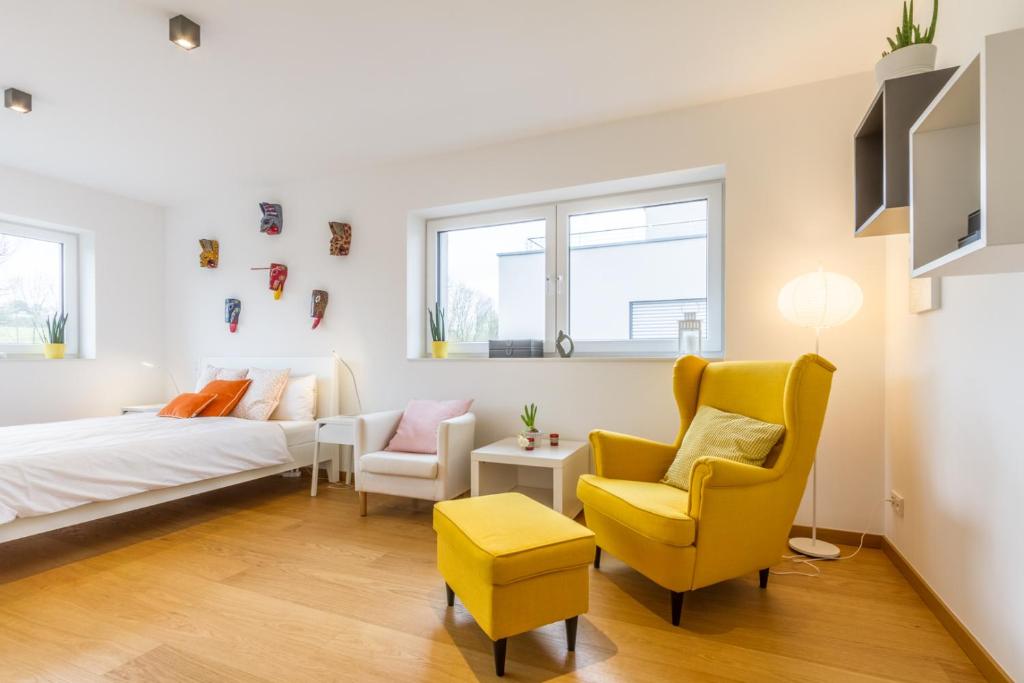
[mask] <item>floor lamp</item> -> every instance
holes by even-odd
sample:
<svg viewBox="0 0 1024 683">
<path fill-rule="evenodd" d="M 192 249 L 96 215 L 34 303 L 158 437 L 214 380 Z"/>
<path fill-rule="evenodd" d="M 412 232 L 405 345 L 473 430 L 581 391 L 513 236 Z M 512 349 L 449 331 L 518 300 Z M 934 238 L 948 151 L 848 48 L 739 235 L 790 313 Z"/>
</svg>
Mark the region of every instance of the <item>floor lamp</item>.
<svg viewBox="0 0 1024 683">
<path fill-rule="evenodd" d="M 821 268 L 813 272 L 802 275 L 788 282 L 780 291 L 778 298 L 778 307 L 784 317 L 797 326 L 815 329 L 815 354 L 819 353 L 821 330 L 841 325 L 853 318 L 862 306 L 863 296 L 861 289 L 855 281 L 841 274 L 825 272 Z M 789 547 L 797 553 L 816 558 L 832 559 L 840 556 L 840 549 L 835 545 L 818 539 L 816 514 L 818 465 L 815 457 L 812 478 L 812 533 L 810 538 L 798 537 L 789 539 Z"/>
</svg>

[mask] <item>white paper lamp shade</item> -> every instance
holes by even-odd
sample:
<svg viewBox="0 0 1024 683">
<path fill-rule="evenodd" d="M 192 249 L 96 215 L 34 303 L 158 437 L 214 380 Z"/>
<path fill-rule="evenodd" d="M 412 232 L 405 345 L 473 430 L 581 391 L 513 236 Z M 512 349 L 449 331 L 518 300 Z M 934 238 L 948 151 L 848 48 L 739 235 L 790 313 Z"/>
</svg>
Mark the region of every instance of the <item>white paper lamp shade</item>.
<svg viewBox="0 0 1024 683">
<path fill-rule="evenodd" d="M 783 316 L 790 322 L 801 327 L 821 329 L 839 326 L 854 317 L 863 304 L 863 294 L 858 284 L 850 278 L 840 274 L 818 270 L 798 277 L 787 283 L 781 290 L 778 296 L 778 307 Z"/>
</svg>

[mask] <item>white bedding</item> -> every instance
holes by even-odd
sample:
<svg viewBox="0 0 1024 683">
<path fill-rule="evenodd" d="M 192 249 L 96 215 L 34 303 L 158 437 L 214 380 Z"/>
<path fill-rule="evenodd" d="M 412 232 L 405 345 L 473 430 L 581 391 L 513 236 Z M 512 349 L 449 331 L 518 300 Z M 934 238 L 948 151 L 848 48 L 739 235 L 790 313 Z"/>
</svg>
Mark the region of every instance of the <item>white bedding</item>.
<svg viewBox="0 0 1024 683">
<path fill-rule="evenodd" d="M 285 430 L 278 423 L 226 417 L 183 420 L 157 417 L 151 413 L 118 416 L 0 428 L 0 524 L 19 518 L 48 514 L 92 502 L 111 500 L 155 489 L 164 488 L 293 461 L 286 444 Z"/>
<path fill-rule="evenodd" d="M 311 443 L 315 440 L 315 436 L 316 422 L 311 420 L 271 420 L 270 423 L 277 425 L 283 430 L 286 438 L 286 443 L 288 447 Z"/>
</svg>

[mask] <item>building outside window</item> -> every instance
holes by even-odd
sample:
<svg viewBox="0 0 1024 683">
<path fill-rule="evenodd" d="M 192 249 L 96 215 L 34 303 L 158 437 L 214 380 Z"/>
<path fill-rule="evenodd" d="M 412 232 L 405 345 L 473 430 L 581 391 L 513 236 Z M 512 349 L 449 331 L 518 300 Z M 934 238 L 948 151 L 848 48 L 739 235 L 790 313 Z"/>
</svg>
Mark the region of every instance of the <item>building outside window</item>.
<svg viewBox="0 0 1024 683">
<path fill-rule="evenodd" d="M 428 306 L 440 301 L 447 313 L 449 338 L 454 353 L 484 353 L 489 339 L 542 339 L 550 353 L 559 329 L 573 336 L 578 352 L 609 355 L 669 355 L 676 350 L 677 322 L 690 310 L 703 322 L 705 351 L 722 352 L 722 183 L 716 182 L 639 192 L 428 221 Z"/>
</svg>

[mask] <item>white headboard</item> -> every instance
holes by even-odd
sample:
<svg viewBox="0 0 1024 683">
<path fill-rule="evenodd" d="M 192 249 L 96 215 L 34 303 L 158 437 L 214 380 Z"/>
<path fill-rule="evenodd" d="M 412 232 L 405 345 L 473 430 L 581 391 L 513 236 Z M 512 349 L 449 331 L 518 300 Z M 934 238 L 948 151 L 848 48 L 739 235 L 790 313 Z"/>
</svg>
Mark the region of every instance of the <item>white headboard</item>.
<svg viewBox="0 0 1024 683">
<path fill-rule="evenodd" d="M 332 355 L 324 357 L 210 357 L 201 359 L 198 372 L 208 365 L 217 367 L 236 369 L 253 367 L 264 369 L 289 369 L 294 376 L 313 374 L 317 376 L 317 417 L 321 417 L 337 415 L 339 411 L 339 380 L 338 363 Z"/>
</svg>

